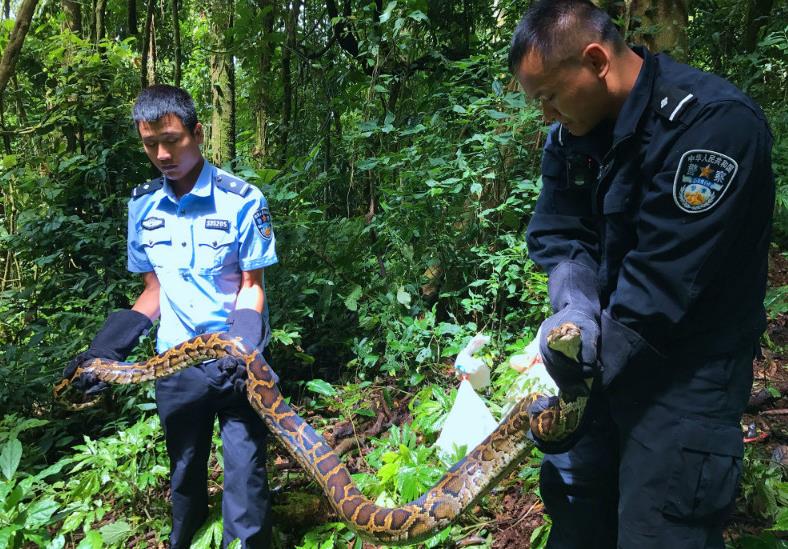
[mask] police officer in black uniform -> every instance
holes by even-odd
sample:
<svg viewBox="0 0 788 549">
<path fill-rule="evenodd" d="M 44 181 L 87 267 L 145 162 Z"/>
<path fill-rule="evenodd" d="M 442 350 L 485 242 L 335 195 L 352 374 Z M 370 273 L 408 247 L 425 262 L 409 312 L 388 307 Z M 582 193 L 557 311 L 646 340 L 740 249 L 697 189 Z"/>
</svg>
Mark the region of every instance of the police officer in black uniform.
<svg viewBox="0 0 788 549">
<path fill-rule="evenodd" d="M 544 148 L 542 167 L 543 187 L 527 232 L 530 256 L 549 274 L 549 291 L 554 313 L 542 326 L 542 334 L 565 322 L 574 322 L 582 331 L 581 365 L 539 344 L 548 370 L 565 393 L 587 393 L 585 377 L 595 377 L 586 432 L 572 448 L 551 448 L 542 465 L 541 493 L 553 522 L 548 548 L 723 548 L 722 524 L 734 501 L 741 472 L 743 451 L 740 419 L 751 389 L 753 354 L 765 325 L 764 299 L 774 187 L 770 156 L 772 139 L 763 113 L 752 100 L 726 81 L 645 49 L 627 47 L 608 16 L 587 0 L 539 0 L 527 12 L 514 33 L 509 65 L 529 97 L 540 102 L 546 119 L 553 123 Z"/>
</svg>

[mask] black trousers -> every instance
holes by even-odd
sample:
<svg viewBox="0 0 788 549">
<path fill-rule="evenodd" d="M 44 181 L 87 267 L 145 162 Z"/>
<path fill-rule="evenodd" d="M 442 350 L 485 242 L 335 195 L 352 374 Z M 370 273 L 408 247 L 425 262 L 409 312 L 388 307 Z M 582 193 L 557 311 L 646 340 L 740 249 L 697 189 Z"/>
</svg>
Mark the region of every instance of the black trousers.
<svg viewBox="0 0 788 549">
<path fill-rule="evenodd" d="M 208 516 L 207 467 L 215 418 L 218 416 L 223 447 L 224 475 L 224 488 L 222 500 L 222 511 L 224 530 L 223 547 L 238 537 L 246 548 L 267 549 L 271 542 L 271 523 L 270 500 L 265 465 L 267 428 L 251 407 L 245 397 L 234 392 L 231 386 L 213 362 L 190 367 L 170 377 L 157 380 L 156 397 L 160 419 L 164 429 L 167 448 L 171 463 L 172 528 L 170 539 L 172 549 L 188 548 L 193 536 Z"/>
<path fill-rule="evenodd" d="M 634 364 L 603 393 L 594 394 L 593 419 L 587 432 L 573 449 L 567 453 L 545 456 L 541 471 L 541 494 L 553 524 L 547 547 L 554 549 L 584 548 L 661 549 L 724 549 L 722 533 L 725 518 L 733 506 L 741 474 L 743 448 L 740 418 L 748 400 L 752 383 L 753 345 L 721 356 L 692 356 L 685 354 L 658 369 L 640 372 Z"/>
</svg>

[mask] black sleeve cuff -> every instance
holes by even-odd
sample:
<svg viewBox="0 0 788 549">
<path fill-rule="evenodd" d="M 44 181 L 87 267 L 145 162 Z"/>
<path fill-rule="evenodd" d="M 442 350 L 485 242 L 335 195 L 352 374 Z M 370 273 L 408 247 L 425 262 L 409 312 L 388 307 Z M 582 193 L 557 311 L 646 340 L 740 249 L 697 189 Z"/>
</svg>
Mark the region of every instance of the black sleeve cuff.
<svg viewBox="0 0 788 549">
<path fill-rule="evenodd" d="M 263 329 L 262 314 L 253 309 L 244 308 L 233 310 L 228 317 L 227 322 L 230 326 L 228 333 L 233 336 L 239 336 L 250 345 L 255 348 L 259 347 L 263 337 Z"/>
<path fill-rule="evenodd" d="M 601 333 L 599 343 L 599 355 L 601 366 L 601 379 L 603 388 L 608 387 L 621 373 L 628 364 L 635 362 L 641 367 L 649 367 L 665 357 L 635 331 L 612 318 L 606 309 L 601 315 Z"/>
<path fill-rule="evenodd" d="M 137 344 L 140 336 L 152 327 L 152 321 L 145 315 L 133 310 L 122 309 L 113 312 L 108 316 L 104 324 L 91 342 L 90 349 L 96 352 L 98 356 L 114 360 L 124 360 Z"/>
</svg>

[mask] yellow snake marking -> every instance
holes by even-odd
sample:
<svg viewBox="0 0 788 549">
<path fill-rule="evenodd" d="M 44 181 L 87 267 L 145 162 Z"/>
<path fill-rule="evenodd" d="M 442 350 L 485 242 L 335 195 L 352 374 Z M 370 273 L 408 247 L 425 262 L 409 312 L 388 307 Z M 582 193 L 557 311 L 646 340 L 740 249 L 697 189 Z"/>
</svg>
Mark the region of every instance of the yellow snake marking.
<svg viewBox="0 0 788 549">
<path fill-rule="evenodd" d="M 80 365 L 72 377 L 57 384 L 54 390 L 55 397 L 61 401 L 71 382 L 83 374 L 91 373 L 102 381 L 121 384 L 137 383 L 167 376 L 192 365 L 229 355 L 243 359 L 248 372 L 247 395 L 252 406 L 278 440 L 321 487 L 335 512 L 360 536 L 377 543 L 392 545 L 412 544 L 425 539 L 447 526 L 482 497 L 493 486 L 517 467 L 529 454 L 532 444 L 527 435 L 528 427 L 542 440 L 559 441 L 571 435 L 580 423 L 587 398 L 579 398 L 574 402 L 567 402 L 559 395 L 546 410 L 530 418 L 527 412 L 528 405 L 544 397 L 536 393 L 521 399 L 490 435 L 449 470 L 434 486 L 418 499 L 395 508 L 381 507 L 365 497 L 354 484 L 349 471 L 326 441 L 287 404 L 275 384 L 273 372 L 258 351 L 248 353 L 239 341 L 222 332 L 198 336 L 142 363 L 126 363 L 95 359 Z M 93 403 L 77 405 L 80 409 Z"/>
</svg>

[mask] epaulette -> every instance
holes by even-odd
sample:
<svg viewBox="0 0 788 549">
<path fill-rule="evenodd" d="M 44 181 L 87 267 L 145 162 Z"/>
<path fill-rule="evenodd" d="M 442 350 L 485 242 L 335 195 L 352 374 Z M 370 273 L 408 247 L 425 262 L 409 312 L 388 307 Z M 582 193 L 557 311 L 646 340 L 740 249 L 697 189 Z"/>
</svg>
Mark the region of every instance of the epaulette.
<svg viewBox="0 0 788 549">
<path fill-rule="evenodd" d="M 159 177 L 137 186 L 133 188 L 132 193 L 132 198 L 136 199 L 141 196 L 154 192 L 162 188 L 164 183 L 163 177 Z"/>
<path fill-rule="evenodd" d="M 682 115 L 686 110 L 697 98 L 691 93 L 681 89 L 664 86 L 657 84 L 654 89 L 653 102 L 654 109 L 662 116 L 666 118 L 670 121 L 681 121 Z"/>
<path fill-rule="evenodd" d="M 249 184 L 240 179 L 221 173 L 217 173 L 215 180 L 216 186 L 221 189 L 241 196 L 245 196 L 251 188 Z"/>
</svg>

